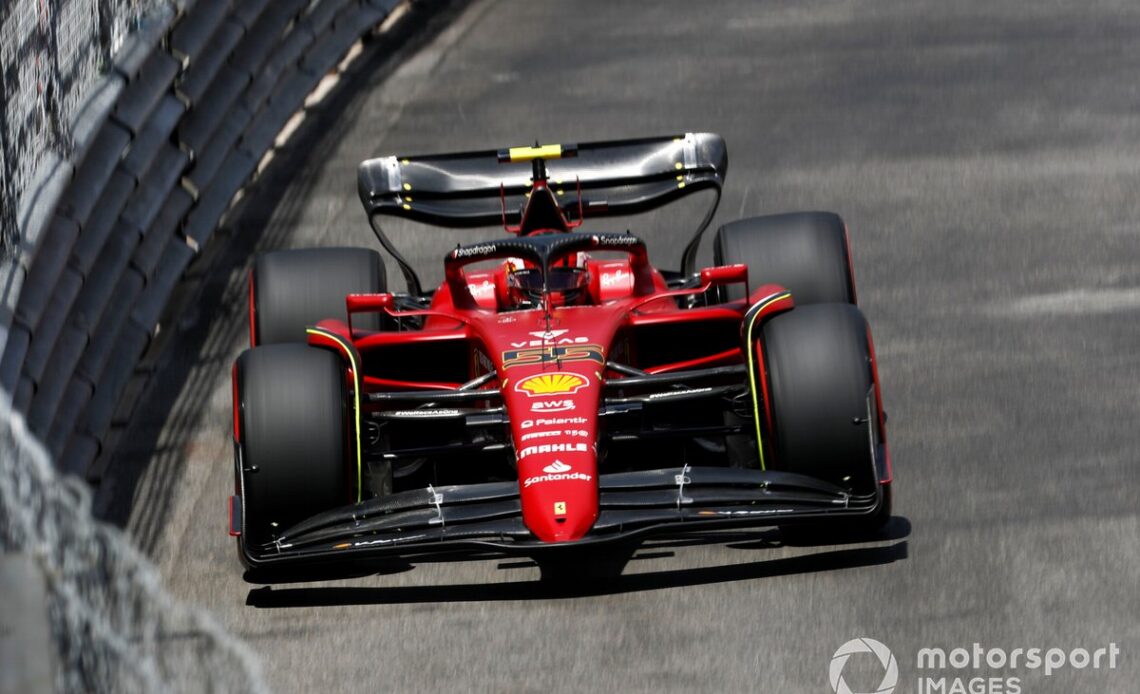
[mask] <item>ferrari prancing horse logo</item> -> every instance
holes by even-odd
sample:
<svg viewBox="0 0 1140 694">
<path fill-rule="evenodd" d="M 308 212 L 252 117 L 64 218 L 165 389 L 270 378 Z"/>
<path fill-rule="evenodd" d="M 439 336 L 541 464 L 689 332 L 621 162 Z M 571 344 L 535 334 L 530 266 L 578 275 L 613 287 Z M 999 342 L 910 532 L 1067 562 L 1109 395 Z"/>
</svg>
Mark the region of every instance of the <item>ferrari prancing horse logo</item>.
<svg viewBox="0 0 1140 694">
<path fill-rule="evenodd" d="M 566 502 L 562 501 L 554 502 L 554 515 L 560 516 L 562 515 L 566 515 Z"/>
</svg>

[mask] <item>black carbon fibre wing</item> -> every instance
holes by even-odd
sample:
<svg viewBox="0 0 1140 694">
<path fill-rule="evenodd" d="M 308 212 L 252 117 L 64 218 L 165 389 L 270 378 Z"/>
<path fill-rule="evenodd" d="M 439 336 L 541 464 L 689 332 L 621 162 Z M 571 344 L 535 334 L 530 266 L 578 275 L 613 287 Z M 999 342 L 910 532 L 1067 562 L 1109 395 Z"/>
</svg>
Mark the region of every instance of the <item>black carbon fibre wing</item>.
<svg viewBox="0 0 1140 694">
<path fill-rule="evenodd" d="M 569 215 L 577 214 L 577 186 L 580 182 L 587 216 L 623 215 L 649 210 L 701 189 L 721 188 L 727 168 L 727 152 L 722 136 L 710 133 L 688 133 L 658 137 L 565 145 L 553 145 L 422 156 L 391 156 L 363 161 L 358 170 L 358 191 L 368 215 L 383 214 L 409 218 L 441 226 L 460 227 L 496 224 L 502 220 L 501 190 L 505 192 L 507 221 L 517 221 L 531 185 L 531 159 L 544 158 L 551 187 Z"/>
<path fill-rule="evenodd" d="M 825 481 L 787 472 L 686 466 L 677 468 L 599 475 L 599 515 L 589 535 L 574 542 L 544 543 L 534 538 L 523 522 L 517 482 L 501 482 L 411 490 L 322 513 L 281 532 L 275 540 L 259 546 L 242 545 L 243 558 L 249 570 L 245 578 L 257 584 L 338 577 L 348 564 L 391 561 L 424 561 L 468 557 L 537 556 L 550 552 L 636 541 L 649 536 L 679 536 L 713 529 L 756 527 L 869 517 L 884 503 L 880 491 L 856 496 Z M 292 569 L 302 569 L 301 574 L 290 575 Z"/>
</svg>

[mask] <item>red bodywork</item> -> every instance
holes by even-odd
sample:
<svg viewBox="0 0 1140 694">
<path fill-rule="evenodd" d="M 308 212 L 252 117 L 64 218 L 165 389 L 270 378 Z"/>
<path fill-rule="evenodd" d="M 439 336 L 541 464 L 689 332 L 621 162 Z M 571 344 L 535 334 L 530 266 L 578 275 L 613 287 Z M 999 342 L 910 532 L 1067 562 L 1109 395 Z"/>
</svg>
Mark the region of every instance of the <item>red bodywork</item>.
<svg viewBox="0 0 1140 694">
<path fill-rule="evenodd" d="M 452 270 L 437 292 L 428 311 L 394 311 L 390 295 L 352 295 L 346 299 L 348 313 L 382 311 L 393 317 L 424 315 L 424 328 L 416 331 L 350 332 L 347 322 L 324 320 L 318 326 L 350 339 L 366 365 L 372 354 L 391 346 L 457 340 L 468 348 L 469 381 L 493 369 L 497 375 L 485 388 L 499 391 L 509 416 L 524 522 L 539 540 L 550 542 L 578 540 L 589 532 L 598 514 L 598 412 L 604 381 L 623 377 L 604 367 L 620 336 L 642 326 L 692 324 L 694 329 L 705 329 L 711 322 L 739 326 L 748 307 L 767 297 L 779 297 L 763 309 L 757 320 L 793 308 L 793 301 L 779 285 L 766 284 L 756 288 L 748 299 L 706 307 L 679 309 L 674 297 L 703 294 L 717 281 L 747 281 L 742 266 L 706 273 L 697 288 L 669 291 L 660 273 L 650 265 L 643 252 L 624 261 L 585 260 L 590 276 L 589 301 L 584 305 L 516 310 L 504 310 L 507 263 L 497 269 L 476 271 Z M 647 365 L 644 372 L 653 374 L 739 363 L 745 358 L 739 346 L 680 361 Z M 363 391 L 459 389 L 460 381 L 415 381 L 363 376 Z M 327 339 L 310 335 L 310 343 L 329 346 Z M 766 388 L 762 407 L 769 412 Z"/>
<path fill-rule="evenodd" d="M 549 314 L 543 309 L 500 311 L 507 268 L 470 272 L 454 271 L 436 292 L 429 312 L 396 312 L 384 298 L 353 295 L 347 299 L 349 313 L 379 309 L 394 317 L 427 313 L 423 331 L 370 333 L 355 330 L 350 338 L 366 364 L 370 353 L 395 344 L 459 341 L 468 346 L 471 380 L 493 367 L 498 377 L 487 387 L 499 390 L 510 419 L 525 523 L 539 539 L 550 542 L 580 539 L 588 532 L 597 516 L 597 467 L 598 411 L 603 381 L 622 376 L 606 372 L 604 366 L 619 333 L 644 325 L 722 322 L 739 325 L 748 304 L 745 300 L 708 308 L 678 309 L 674 296 L 707 292 L 711 285 L 669 292 L 659 272 L 650 266 L 644 254 L 634 255 L 627 261 L 586 261 L 590 274 L 590 299 L 587 305 L 552 307 Z M 656 373 L 742 362 L 742 350 L 738 347 L 694 359 L 654 365 L 645 371 Z M 361 381 L 366 392 L 402 389 L 458 389 L 460 382 L 410 381 L 366 376 Z M 318 326 L 349 338 L 348 324 L 337 320 L 325 320 Z M 753 294 L 769 293 L 778 288 L 768 284 Z M 309 336 L 312 343 L 328 346 L 319 336 Z"/>
</svg>

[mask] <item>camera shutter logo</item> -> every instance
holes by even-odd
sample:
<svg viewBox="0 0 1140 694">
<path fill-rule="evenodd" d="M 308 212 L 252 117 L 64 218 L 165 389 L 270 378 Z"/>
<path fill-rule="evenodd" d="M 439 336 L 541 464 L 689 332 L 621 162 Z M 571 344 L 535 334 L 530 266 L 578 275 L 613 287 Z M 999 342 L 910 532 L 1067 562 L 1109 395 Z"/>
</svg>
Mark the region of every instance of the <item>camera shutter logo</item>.
<svg viewBox="0 0 1140 694">
<path fill-rule="evenodd" d="M 842 645 L 834 654 L 829 667 L 829 682 L 835 694 L 891 694 L 898 682 L 898 666 L 895 658 L 887 646 L 876 640 L 869 638 L 858 638 L 849 641 Z M 858 653 L 870 653 L 876 656 L 884 669 L 884 675 L 878 687 L 873 692 L 857 693 L 852 691 L 842 676 L 842 672 L 850 656 Z"/>
</svg>

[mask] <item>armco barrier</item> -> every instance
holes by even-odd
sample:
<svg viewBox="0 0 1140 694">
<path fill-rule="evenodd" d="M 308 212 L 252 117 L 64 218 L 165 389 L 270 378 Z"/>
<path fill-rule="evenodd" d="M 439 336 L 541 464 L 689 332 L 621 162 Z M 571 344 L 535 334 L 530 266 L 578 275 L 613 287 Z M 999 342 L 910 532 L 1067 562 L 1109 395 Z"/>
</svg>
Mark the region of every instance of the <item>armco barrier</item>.
<svg viewBox="0 0 1140 694">
<path fill-rule="evenodd" d="M 169 10 L 146 19 L 117 52 L 112 70 L 93 91 L 72 128 L 75 147 L 69 160 L 47 159 L 17 209 L 23 247 L 0 264 L 0 388 L 13 393 L 13 402 L 65 471 L 97 478 L 92 465 L 103 449 L 113 422 L 130 414 L 129 384 L 146 376 L 135 372 L 177 282 L 210 238 L 237 191 L 250 180 L 265 152 L 311 91 L 363 33 L 380 23 L 401 0 L 180 0 Z"/>
</svg>

